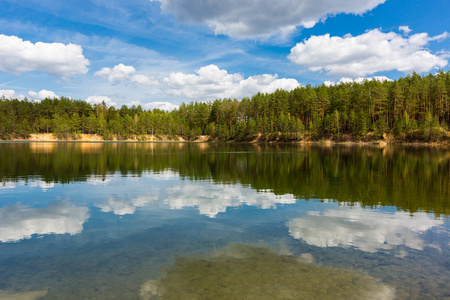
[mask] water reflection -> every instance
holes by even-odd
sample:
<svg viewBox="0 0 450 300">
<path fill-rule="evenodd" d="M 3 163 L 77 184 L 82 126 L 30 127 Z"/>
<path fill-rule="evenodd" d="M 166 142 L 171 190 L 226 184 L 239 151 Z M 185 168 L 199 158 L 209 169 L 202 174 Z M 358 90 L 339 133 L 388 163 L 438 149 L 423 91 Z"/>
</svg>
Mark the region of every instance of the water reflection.
<svg viewBox="0 0 450 300">
<path fill-rule="evenodd" d="M 14 189 L 18 187 L 25 186 L 30 186 L 28 187 L 33 188 L 37 187 L 41 188 L 44 192 L 51 188 L 55 187 L 55 183 L 53 182 L 46 182 L 38 179 L 36 180 L 31 179 L 33 180 L 27 181 L 22 180 L 13 182 L 9 181 L 4 182 L 0 184 L 0 189 Z"/>
<path fill-rule="evenodd" d="M 114 196 L 109 198 L 107 202 L 105 203 L 96 204 L 95 206 L 101 209 L 102 212 L 112 212 L 116 215 L 126 215 L 135 213 L 137 207 L 142 207 L 150 205 L 155 203 L 159 198 L 155 195 L 151 196 L 138 196 L 130 200 Z"/>
<path fill-rule="evenodd" d="M 443 149 L 352 147 L 304 147 L 296 145 L 246 145 L 145 143 L 141 144 L 135 143 L 0 143 L 0 186 L 11 187 L 11 183 L 20 180 L 38 179 L 50 185 L 54 183 L 84 182 L 93 177 L 105 178 L 118 172 L 122 175 L 144 176 L 148 172 L 159 173 L 174 172 L 184 179 L 195 180 L 209 180 L 219 184 L 239 183 L 257 190 L 269 190 L 278 195 L 293 195 L 298 199 L 331 199 L 345 203 L 361 203 L 365 206 L 394 206 L 399 209 L 413 213 L 420 211 L 431 212 L 437 216 L 450 215 L 450 152 Z"/>
<path fill-rule="evenodd" d="M 30 151 L 33 153 L 42 153 L 49 154 L 53 152 L 56 145 L 57 145 L 56 143 L 46 142 L 42 142 L 40 143 L 29 143 Z"/>
<path fill-rule="evenodd" d="M 167 197 L 164 202 L 169 205 L 171 209 L 180 209 L 188 207 L 194 207 L 198 209 L 200 214 L 205 215 L 211 218 L 215 218 L 219 213 L 224 212 L 229 208 L 236 208 L 244 205 L 253 206 L 262 209 L 276 209 L 278 204 L 292 204 L 296 202 L 296 198 L 289 194 L 281 195 L 276 195 L 269 191 L 256 191 L 250 188 L 246 188 L 239 185 L 207 184 L 208 183 L 194 183 L 190 184 L 179 185 L 170 187 L 166 189 Z"/>
<path fill-rule="evenodd" d="M 444 220 L 437 220 L 428 214 L 424 213 L 417 213 L 412 216 L 408 213 L 402 212 L 384 213 L 379 211 L 365 210 L 359 207 L 342 207 L 335 209 L 329 209 L 322 212 L 312 211 L 301 217 L 290 220 L 287 225 L 289 228 L 290 235 L 296 239 L 302 239 L 308 244 L 320 247 L 347 247 L 351 246 L 367 252 L 375 252 L 381 250 L 389 250 L 399 246 L 404 246 L 412 249 L 423 250 L 426 245 L 419 235 L 434 227 L 440 226 L 444 224 Z"/>
<path fill-rule="evenodd" d="M 77 206 L 71 203 L 65 202 L 52 202 L 48 207 L 42 208 L 32 208 L 18 205 L 14 206 L 6 206 L 0 209 L 0 242 L 16 242 L 25 239 L 30 239 L 33 235 L 62 234 L 68 234 L 73 235 L 81 233 L 83 229 L 83 224 L 89 219 L 88 208 Z"/>
</svg>

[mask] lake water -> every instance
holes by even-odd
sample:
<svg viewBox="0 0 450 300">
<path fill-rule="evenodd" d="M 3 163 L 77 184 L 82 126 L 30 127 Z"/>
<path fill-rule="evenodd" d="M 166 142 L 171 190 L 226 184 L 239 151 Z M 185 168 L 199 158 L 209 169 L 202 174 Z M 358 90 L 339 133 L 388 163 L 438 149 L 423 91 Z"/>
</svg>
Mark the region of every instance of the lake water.
<svg viewBox="0 0 450 300">
<path fill-rule="evenodd" d="M 253 145 L 158 143 L 0 143 L 0 299 L 340 299 L 450 299 L 450 151 L 431 148 L 309 147 L 297 145 Z"/>
</svg>

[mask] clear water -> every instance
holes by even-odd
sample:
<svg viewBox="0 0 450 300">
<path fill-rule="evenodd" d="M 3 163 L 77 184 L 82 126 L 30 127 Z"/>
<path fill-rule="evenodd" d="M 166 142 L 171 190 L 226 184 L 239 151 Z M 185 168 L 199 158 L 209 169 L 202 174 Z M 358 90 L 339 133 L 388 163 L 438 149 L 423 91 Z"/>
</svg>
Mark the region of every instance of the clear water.
<svg viewBox="0 0 450 300">
<path fill-rule="evenodd" d="M 248 145 L 116 143 L 0 143 L 0 299 L 230 299 L 294 299 L 335 298 L 350 299 L 444 299 L 450 297 L 450 229 L 448 218 L 450 211 L 450 151 L 443 149 L 341 147 L 327 148 L 290 145 Z"/>
</svg>

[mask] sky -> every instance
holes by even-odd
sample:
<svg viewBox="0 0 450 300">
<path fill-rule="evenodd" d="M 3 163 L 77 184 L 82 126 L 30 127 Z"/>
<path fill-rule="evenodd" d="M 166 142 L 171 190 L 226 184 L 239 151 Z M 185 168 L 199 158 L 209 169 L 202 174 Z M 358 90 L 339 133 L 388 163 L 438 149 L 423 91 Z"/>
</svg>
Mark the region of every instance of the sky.
<svg viewBox="0 0 450 300">
<path fill-rule="evenodd" d="M 171 110 L 183 102 L 250 97 L 258 92 L 269 93 L 278 89 L 291 90 L 299 86 L 329 84 L 366 79 L 394 80 L 415 72 L 425 75 L 441 70 L 448 71 L 450 55 L 450 0 L 444 0 L 235 0 L 63 0 L 0 0 L 0 96 L 38 101 L 48 97 L 68 97 L 94 104 L 104 101 L 108 106 L 139 105 L 146 109 L 157 108 Z"/>
</svg>

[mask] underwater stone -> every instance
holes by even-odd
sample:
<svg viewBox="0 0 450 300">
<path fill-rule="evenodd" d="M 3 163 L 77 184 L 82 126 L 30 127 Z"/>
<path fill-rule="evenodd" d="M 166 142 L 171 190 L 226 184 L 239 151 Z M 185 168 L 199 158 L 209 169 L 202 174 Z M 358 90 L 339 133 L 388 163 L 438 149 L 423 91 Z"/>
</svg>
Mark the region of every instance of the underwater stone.
<svg viewBox="0 0 450 300">
<path fill-rule="evenodd" d="M 180 257 L 176 259 L 174 265 L 164 270 L 164 274 L 159 281 L 148 281 L 141 290 L 141 299 L 248 299 L 393 299 L 395 295 L 395 290 L 369 275 L 363 274 L 350 270 L 319 266 L 311 264 L 313 259 L 312 255 L 305 255 L 298 257 L 278 254 L 275 250 L 239 244 L 233 244 L 217 250 L 206 256 L 188 257 Z"/>
<path fill-rule="evenodd" d="M 5 300 L 36 300 L 47 295 L 47 290 L 38 291 L 20 292 L 14 293 L 16 292 L 4 291 L 0 290 L 0 299 Z"/>
</svg>

